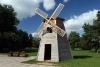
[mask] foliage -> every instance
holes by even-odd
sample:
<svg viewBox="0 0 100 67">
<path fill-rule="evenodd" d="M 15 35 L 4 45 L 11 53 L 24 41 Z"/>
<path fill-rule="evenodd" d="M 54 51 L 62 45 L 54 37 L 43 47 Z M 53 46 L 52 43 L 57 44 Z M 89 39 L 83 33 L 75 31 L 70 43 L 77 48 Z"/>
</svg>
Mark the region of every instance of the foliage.
<svg viewBox="0 0 100 67">
<path fill-rule="evenodd" d="M 71 31 L 71 32 L 68 38 L 69 41 L 72 49 L 74 50 L 75 47 L 78 48 L 80 44 L 79 41 L 80 41 L 80 37 L 78 33 L 75 31 Z"/>
<path fill-rule="evenodd" d="M 13 7 L 11 5 L 2 5 L 0 4 L 0 51 L 2 51 L 5 48 L 9 46 L 7 44 L 11 45 L 11 46 L 14 46 L 12 44 L 10 44 L 11 42 L 13 40 L 13 41 L 16 41 L 16 39 L 13 38 L 16 35 L 14 33 L 17 28 L 16 27 L 18 25 L 19 22 L 18 19 L 16 18 L 17 13 L 14 11 Z M 12 42 L 13 44 L 14 42 Z M 17 38 L 17 36 L 16 37 Z M 13 39 L 14 39 L 14 40 Z"/>
<path fill-rule="evenodd" d="M 98 52 L 100 41 L 100 27 L 99 29 L 100 25 L 100 11 L 98 11 L 97 16 L 97 20 L 93 20 L 93 25 L 87 24 L 86 23 L 83 25 L 84 33 L 82 36 L 81 42 L 83 47 L 81 48 L 84 49 L 90 49 L 95 48 L 95 51 Z"/>
<path fill-rule="evenodd" d="M 16 30 L 16 27 L 19 23 L 18 19 L 16 18 L 17 14 L 14 10 L 12 6 L 10 5 L 1 5 L 0 3 L 0 31 L 3 35 L 3 32 L 12 32 Z"/>
<path fill-rule="evenodd" d="M 26 32 L 21 30 L 17 30 L 16 33 L 21 39 L 18 41 L 20 41 L 19 44 L 21 49 L 25 48 L 29 46 L 29 40 L 28 33 Z"/>
<path fill-rule="evenodd" d="M 80 48 L 87 50 L 91 50 L 93 45 L 92 40 L 93 33 L 94 31 L 92 29 L 92 25 L 88 24 L 85 23 L 82 28 L 84 29 L 84 33 L 81 38 L 81 43 L 82 47 Z"/>
<path fill-rule="evenodd" d="M 97 53 L 100 45 L 100 11 L 98 11 L 97 16 L 97 20 L 94 20 L 93 25 L 93 31 L 95 32 L 93 36 L 94 41 L 93 39 L 93 41 L 95 49 L 95 50 Z"/>
<path fill-rule="evenodd" d="M 17 29 L 17 25 L 19 24 L 19 21 L 16 16 L 17 16 L 17 14 L 14 9 L 11 5 L 1 5 L 0 3 L 0 52 L 5 51 L 3 50 L 8 50 L 8 52 L 11 51 L 15 51 L 26 48 L 27 47 L 31 47 L 29 48 L 33 47 L 33 46 L 38 48 L 39 44 L 39 40 L 33 39 L 32 35 L 30 33 L 28 37 L 28 33 L 24 31 L 20 30 L 22 29 Z"/>
</svg>

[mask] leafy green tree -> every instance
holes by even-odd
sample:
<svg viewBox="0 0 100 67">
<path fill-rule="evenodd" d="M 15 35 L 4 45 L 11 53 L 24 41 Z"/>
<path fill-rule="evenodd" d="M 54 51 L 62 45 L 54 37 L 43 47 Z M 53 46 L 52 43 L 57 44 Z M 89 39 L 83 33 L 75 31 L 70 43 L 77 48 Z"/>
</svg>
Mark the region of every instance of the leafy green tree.
<svg viewBox="0 0 100 67">
<path fill-rule="evenodd" d="M 4 51 L 2 50 L 7 49 L 14 51 L 12 50 L 17 50 L 22 49 L 28 47 L 29 43 L 29 38 L 27 32 L 20 30 L 17 29 L 17 25 L 19 24 L 19 21 L 16 16 L 17 16 L 17 13 L 16 13 L 11 5 L 1 5 L 0 3 L 0 51 Z"/>
<path fill-rule="evenodd" d="M 1 51 L 6 48 L 7 48 L 7 44 L 11 43 L 9 42 L 10 40 L 10 35 L 13 31 L 13 34 L 17 29 L 17 27 L 16 27 L 19 23 L 18 19 L 16 17 L 17 13 L 16 13 L 11 5 L 1 5 L 0 3 L 0 51 Z"/>
<path fill-rule="evenodd" d="M 97 52 L 98 52 L 100 44 L 100 11 L 98 11 L 97 14 L 97 18 L 98 19 L 94 20 L 93 25 L 93 29 L 94 33 L 93 37 L 93 41 L 96 53 Z"/>
<path fill-rule="evenodd" d="M 16 33 L 21 39 L 20 42 L 21 47 L 20 48 L 22 49 L 28 47 L 29 43 L 29 38 L 27 32 L 21 30 L 17 30 Z"/>
<path fill-rule="evenodd" d="M 16 30 L 17 28 L 16 27 L 19 23 L 18 19 L 16 17 L 17 13 L 16 13 L 11 5 L 1 5 L 0 3 L 0 33 L 4 34 L 2 33 L 5 32 L 11 32 Z"/>
<path fill-rule="evenodd" d="M 78 42 L 80 42 L 80 38 L 79 34 L 75 31 L 71 31 L 71 32 L 68 38 L 69 41 L 72 49 L 73 49 L 73 51 L 76 46 L 78 48 L 80 43 Z"/>
<path fill-rule="evenodd" d="M 82 37 L 83 39 L 82 38 L 83 42 L 84 45 L 82 46 L 86 48 L 84 49 L 92 49 L 90 48 L 94 47 L 96 52 L 98 52 L 99 48 L 100 44 L 99 46 L 100 42 L 100 27 L 99 29 L 100 25 L 100 11 L 98 11 L 97 16 L 97 20 L 93 20 L 93 25 L 87 24 L 86 23 L 83 25 L 84 33 Z"/>
<path fill-rule="evenodd" d="M 87 24 L 85 23 L 82 28 L 84 29 L 84 35 L 83 33 L 81 41 L 82 47 L 80 48 L 87 50 L 91 50 L 91 49 L 93 45 L 92 40 L 93 36 L 92 38 L 93 34 L 94 31 L 91 29 L 93 29 L 92 26 L 93 25 Z"/>
</svg>

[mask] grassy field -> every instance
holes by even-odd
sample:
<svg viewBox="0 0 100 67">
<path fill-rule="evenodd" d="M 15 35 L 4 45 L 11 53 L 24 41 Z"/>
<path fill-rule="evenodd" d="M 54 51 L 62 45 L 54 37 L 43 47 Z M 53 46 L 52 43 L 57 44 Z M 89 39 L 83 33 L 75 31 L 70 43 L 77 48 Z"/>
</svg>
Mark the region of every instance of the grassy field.
<svg viewBox="0 0 100 67">
<path fill-rule="evenodd" d="M 88 51 L 86 50 L 82 51 L 84 50 L 74 50 L 73 52 L 72 50 L 73 58 L 73 59 L 65 61 L 62 61 L 58 63 L 53 63 L 56 64 L 57 66 L 66 67 L 100 67 L 100 53 L 96 53 L 92 50 L 90 51 L 89 49 Z M 34 60 L 25 61 L 24 63 L 35 64 L 36 62 L 37 64 L 36 59 L 32 59 Z"/>
<path fill-rule="evenodd" d="M 29 56 L 37 56 L 38 49 L 25 49 L 21 51 L 25 51 Z"/>
<path fill-rule="evenodd" d="M 79 50 L 81 51 L 72 51 L 73 57 L 75 59 L 73 59 L 66 61 L 62 61 L 58 63 L 55 64 L 62 66 L 63 67 L 100 67 L 100 53 L 96 53 L 93 51 L 83 51 Z"/>
</svg>

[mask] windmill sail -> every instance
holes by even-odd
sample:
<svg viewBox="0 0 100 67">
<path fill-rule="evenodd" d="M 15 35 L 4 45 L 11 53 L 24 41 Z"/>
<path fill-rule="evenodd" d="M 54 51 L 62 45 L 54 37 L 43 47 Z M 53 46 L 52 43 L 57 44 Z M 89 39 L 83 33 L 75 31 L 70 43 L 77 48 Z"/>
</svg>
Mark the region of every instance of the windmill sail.
<svg viewBox="0 0 100 67">
<path fill-rule="evenodd" d="M 49 19 L 45 19 L 47 20 L 46 24 L 48 24 L 52 26 L 54 28 L 52 29 L 56 29 L 56 30 L 52 30 L 56 33 L 57 33 L 63 37 L 64 36 L 66 32 L 62 29 L 56 25 L 55 24 L 54 26 L 52 22 L 50 22 L 51 18 L 56 19 L 57 17 L 60 13 L 64 6 L 64 5 L 60 3 L 54 12 Z"/>
<path fill-rule="evenodd" d="M 36 13 L 45 19 L 48 17 L 48 14 L 41 10 L 42 9 L 36 8 L 35 11 Z"/>
<path fill-rule="evenodd" d="M 38 38 L 40 36 L 44 26 L 44 22 L 43 21 L 37 30 L 34 36 L 34 37 Z"/>
<path fill-rule="evenodd" d="M 34 36 L 38 38 L 40 36 L 42 31 L 44 27 L 44 23 L 43 21 L 37 30 Z M 36 13 L 45 19 L 48 17 L 48 14 L 42 11 L 41 9 L 37 8 L 35 10 Z"/>
<path fill-rule="evenodd" d="M 59 15 L 64 6 L 64 5 L 60 3 L 54 12 L 51 17 L 55 19 L 56 19 L 58 15 Z"/>
<path fill-rule="evenodd" d="M 64 6 L 64 5 L 60 3 L 54 12 L 49 19 L 47 19 L 48 15 L 49 14 L 47 14 L 40 9 L 38 8 L 35 9 L 35 12 L 46 20 L 48 21 L 44 23 L 46 24 L 45 25 L 49 25 L 48 24 L 52 26 L 53 27 L 53 31 L 56 33 L 57 33 L 63 37 L 64 36 L 66 32 L 62 29 L 56 25 L 54 25 L 51 21 L 50 23 L 51 18 L 52 18 L 56 19 L 59 14 L 63 8 Z M 36 34 L 37 37 L 40 36 L 41 32 L 43 31 L 43 27 L 44 25 L 40 25 L 40 26 L 37 31 Z M 45 27 L 44 26 L 44 28 L 45 28 Z"/>
</svg>

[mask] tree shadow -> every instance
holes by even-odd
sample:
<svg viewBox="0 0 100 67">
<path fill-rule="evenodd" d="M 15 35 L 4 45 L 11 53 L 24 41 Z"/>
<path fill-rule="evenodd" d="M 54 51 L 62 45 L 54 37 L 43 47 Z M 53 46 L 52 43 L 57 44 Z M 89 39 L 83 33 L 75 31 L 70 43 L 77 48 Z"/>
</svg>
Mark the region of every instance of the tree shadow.
<svg viewBox="0 0 100 67">
<path fill-rule="evenodd" d="M 93 56 L 81 55 L 76 55 L 72 57 L 75 59 L 80 59 L 91 58 Z"/>
</svg>

